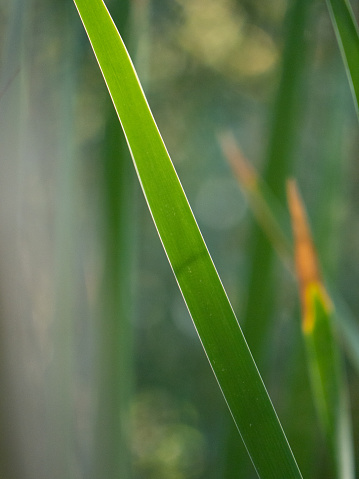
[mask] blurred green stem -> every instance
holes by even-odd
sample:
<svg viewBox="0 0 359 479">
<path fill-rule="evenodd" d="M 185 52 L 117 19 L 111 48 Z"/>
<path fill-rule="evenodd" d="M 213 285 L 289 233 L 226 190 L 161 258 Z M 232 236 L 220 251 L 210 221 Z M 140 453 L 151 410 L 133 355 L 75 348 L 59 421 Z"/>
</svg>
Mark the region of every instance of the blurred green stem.
<svg viewBox="0 0 359 479">
<path fill-rule="evenodd" d="M 101 312 L 98 325 L 99 347 L 98 370 L 98 399 L 95 442 L 97 477 L 112 479 L 126 479 L 130 477 L 130 412 L 129 408 L 132 389 L 132 352 L 131 297 L 132 278 L 131 274 L 132 244 L 132 208 L 131 187 L 133 183 L 131 164 L 124 148 L 124 142 L 118 131 L 118 119 L 109 104 L 105 154 L 104 159 L 104 188 L 105 202 L 104 206 L 105 222 L 105 265 L 101 299 Z"/>
<path fill-rule="evenodd" d="M 284 47 L 282 73 L 273 114 L 266 164 L 263 178 L 269 189 L 280 202 L 284 204 L 285 192 L 285 181 L 291 170 L 291 161 L 293 157 L 293 150 L 299 134 L 299 118 L 300 110 L 299 106 L 302 87 L 302 75 L 306 60 L 306 50 L 305 31 L 307 24 L 311 2 L 311 0 L 293 0 L 288 13 L 286 42 Z M 251 270 L 249 280 L 247 306 L 244 316 L 244 332 L 252 352 L 261 371 L 263 371 L 263 356 L 273 305 L 275 294 L 272 277 L 273 249 L 266 236 L 258 225 L 254 224 L 250 241 L 251 247 Z"/>
<path fill-rule="evenodd" d="M 97 385 L 98 399 L 96 418 L 94 478 L 113 479 L 131 479 L 130 420 L 130 402 L 133 382 L 131 305 L 132 287 L 133 233 L 133 194 L 134 176 L 125 140 L 118 127 L 118 119 L 109 98 L 106 102 L 106 128 L 104 142 L 103 171 L 104 178 L 103 189 L 104 245 L 104 269 L 100 303 L 100 311 L 97 328 L 99 341 L 97 372 L 98 381 Z M 122 32 L 128 30 L 130 2 L 126 1 L 115 4 L 111 10 Z"/>
</svg>

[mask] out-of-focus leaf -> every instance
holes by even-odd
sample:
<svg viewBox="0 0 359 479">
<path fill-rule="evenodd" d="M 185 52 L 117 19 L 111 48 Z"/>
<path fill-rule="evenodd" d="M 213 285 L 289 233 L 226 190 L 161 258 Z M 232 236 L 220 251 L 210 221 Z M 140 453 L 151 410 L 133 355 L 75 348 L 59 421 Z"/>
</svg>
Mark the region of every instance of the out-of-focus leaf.
<svg viewBox="0 0 359 479">
<path fill-rule="evenodd" d="M 260 177 L 255 169 L 242 153 L 231 133 L 225 132 L 220 137 L 220 142 L 223 152 L 247 199 L 252 212 L 258 223 L 261 227 L 275 250 L 287 266 L 292 270 L 292 249 L 288 234 L 284 230 L 284 210 Z"/>
<path fill-rule="evenodd" d="M 309 44 L 306 33 L 311 10 L 312 0 L 294 0 L 288 3 L 288 11 L 284 25 L 286 29 L 282 59 L 282 66 L 279 85 L 270 122 L 270 128 L 268 142 L 263 169 L 263 179 L 271 193 L 284 208 L 285 202 L 285 180 L 291 174 L 295 148 L 299 136 L 300 126 L 301 108 L 304 102 L 303 93 L 303 77 Z M 247 299 L 243 320 L 244 332 L 256 360 L 261 367 L 266 368 L 268 361 L 262 362 L 271 327 L 270 323 L 273 319 L 273 298 L 275 298 L 275 283 L 273 279 L 273 253 L 272 246 L 265 234 L 254 224 L 250 242 L 250 264 Z M 262 301 L 257 301 L 259 295 Z"/>
<path fill-rule="evenodd" d="M 350 4 L 347 0 L 327 0 L 327 4 L 336 35 L 347 74 L 352 93 L 356 111 L 359 118 L 359 34 L 359 30 L 352 10 Z"/>
<path fill-rule="evenodd" d="M 332 316 L 334 312 L 332 303 L 323 285 L 320 275 L 318 262 L 303 204 L 300 198 L 294 181 L 289 181 L 288 186 L 288 200 L 292 218 L 295 246 L 295 260 L 302 307 L 302 328 L 307 348 L 309 373 L 310 373 L 314 398 L 333 462 L 333 466 L 337 478 L 355 479 L 352 435 L 349 417 L 349 410 L 347 386 L 345 382 L 341 359 L 336 340 Z"/>
<path fill-rule="evenodd" d="M 289 238 L 287 233 L 286 222 L 284 219 L 284 211 L 270 192 L 254 168 L 244 156 L 231 134 L 227 133 L 222 135 L 220 139 L 223 152 L 233 171 L 243 191 L 247 198 L 251 210 L 259 225 L 272 243 L 273 247 L 290 272 L 294 274 L 293 253 Z M 346 352 L 356 370 L 359 372 L 359 330 L 352 312 L 338 292 L 331 288 L 330 295 L 335 306 L 336 314 L 333 319 L 335 321 L 345 347 Z"/>
</svg>

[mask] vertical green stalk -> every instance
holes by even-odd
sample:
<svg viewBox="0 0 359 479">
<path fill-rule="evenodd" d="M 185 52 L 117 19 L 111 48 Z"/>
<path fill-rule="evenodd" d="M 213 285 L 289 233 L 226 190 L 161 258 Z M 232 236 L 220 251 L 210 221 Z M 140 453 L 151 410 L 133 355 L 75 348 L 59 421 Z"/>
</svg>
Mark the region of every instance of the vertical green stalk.
<svg viewBox="0 0 359 479">
<path fill-rule="evenodd" d="M 298 131 L 302 82 L 302 75 L 306 59 L 306 48 L 305 33 L 311 4 L 311 0 L 293 0 L 288 13 L 287 28 L 283 58 L 282 73 L 273 115 L 265 169 L 263 178 L 270 191 L 283 203 L 285 198 L 285 181 L 290 171 L 293 152 L 298 136 Z M 265 235 L 257 225 L 253 225 L 253 229 L 250 242 L 251 246 L 251 270 L 249 280 L 247 306 L 244 315 L 244 330 L 248 343 L 257 362 L 262 368 L 262 357 L 265 340 L 268 336 L 269 323 L 273 307 L 274 287 L 272 279 L 272 270 L 273 254 L 272 247 Z"/>
<path fill-rule="evenodd" d="M 125 140 L 118 130 L 118 119 L 109 100 L 106 104 L 106 125 L 102 163 L 103 179 L 104 269 L 97 328 L 98 345 L 97 388 L 98 403 L 96 413 L 96 427 L 94 447 L 94 477 L 100 477 L 104 479 L 131 479 L 130 420 L 130 403 L 133 379 L 132 350 L 132 332 L 131 315 L 133 240 L 133 174 Z M 113 8 L 114 18 L 118 19 L 122 31 L 128 31 L 129 15 L 129 1 L 117 3 L 117 8 Z"/>
<path fill-rule="evenodd" d="M 104 208 L 105 236 L 104 241 L 105 261 L 98 329 L 99 350 L 98 365 L 98 398 L 95 441 L 96 473 L 95 477 L 127 479 L 131 477 L 130 434 L 130 401 L 132 389 L 132 336 L 131 313 L 131 259 L 133 255 L 132 220 L 130 204 L 133 204 L 131 194 L 133 179 L 130 162 L 121 137 L 118 134 L 118 120 L 115 114 L 109 111 L 106 137 L 106 145 L 104 157 Z"/>
</svg>

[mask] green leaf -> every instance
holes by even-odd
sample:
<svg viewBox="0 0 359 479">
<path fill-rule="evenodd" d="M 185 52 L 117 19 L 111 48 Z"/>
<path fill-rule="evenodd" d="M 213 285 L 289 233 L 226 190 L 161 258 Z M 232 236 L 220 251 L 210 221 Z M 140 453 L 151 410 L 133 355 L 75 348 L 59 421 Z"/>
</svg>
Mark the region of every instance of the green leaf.
<svg viewBox="0 0 359 479">
<path fill-rule="evenodd" d="M 314 399 L 330 453 L 331 468 L 338 479 L 354 479 L 354 460 L 352 432 L 350 424 L 350 419 L 347 384 L 344 379 L 344 371 L 332 320 L 334 308 L 331 301 L 322 283 L 317 256 L 303 203 L 299 195 L 295 182 L 293 180 L 288 183 L 288 200 L 292 221 L 295 249 L 295 261 L 302 306 L 302 328 L 307 348 L 308 364 Z"/>
<path fill-rule="evenodd" d="M 261 478 L 301 478 L 300 473 L 268 395 L 202 237 L 168 154 L 155 123 L 127 51 L 105 6 L 101 0 L 74 0 L 76 4 L 113 101 L 128 143 L 139 179 L 156 227 L 206 353 L 224 396 L 258 473 Z"/>
<path fill-rule="evenodd" d="M 320 285 L 311 284 L 308 288 L 307 295 L 313 314 L 313 321 L 312 328 L 304 332 L 307 349 L 309 371 L 318 412 L 331 454 L 332 468 L 338 478 L 354 479 L 355 475 L 354 468 L 354 456 L 347 386 L 344 380 L 344 372 L 339 350 L 336 341 L 333 320 L 333 309 L 323 294 Z"/>
<path fill-rule="evenodd" d="M 358 116 L 359 118 L 359 30 L 353 12 L 349 3 L 347 0 L 327 0 L 327 4 L 338 42 L 352 92 L 356 110 Z"/>
</svg>

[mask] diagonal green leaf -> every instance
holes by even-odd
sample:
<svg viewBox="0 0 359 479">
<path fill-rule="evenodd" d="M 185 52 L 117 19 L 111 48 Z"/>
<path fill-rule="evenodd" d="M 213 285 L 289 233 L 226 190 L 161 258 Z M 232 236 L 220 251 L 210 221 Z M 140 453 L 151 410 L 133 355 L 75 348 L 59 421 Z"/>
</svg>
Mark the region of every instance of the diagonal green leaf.
<svg viewBox="0 0 359 479">
<path fill-rule="evenodd" d="M 102 0 L 74 0 L 98 61 L 124 131 L 141 185 L 158 232 L 206 353 L 224 396 L 258 473 L 261 478 L 301 478 L 300 473 L 268 395 L 212 261 L 151 113 L 127 51 Z"/>
<path fill-rule="evenodd" d="M 327 4 L 338 42 L 352 92 L 356 110 L 358 116 L 359 118 L 359 30 L 353 12 L 349 3 L 347 0 L 327 0 Z"/>
</svg>

